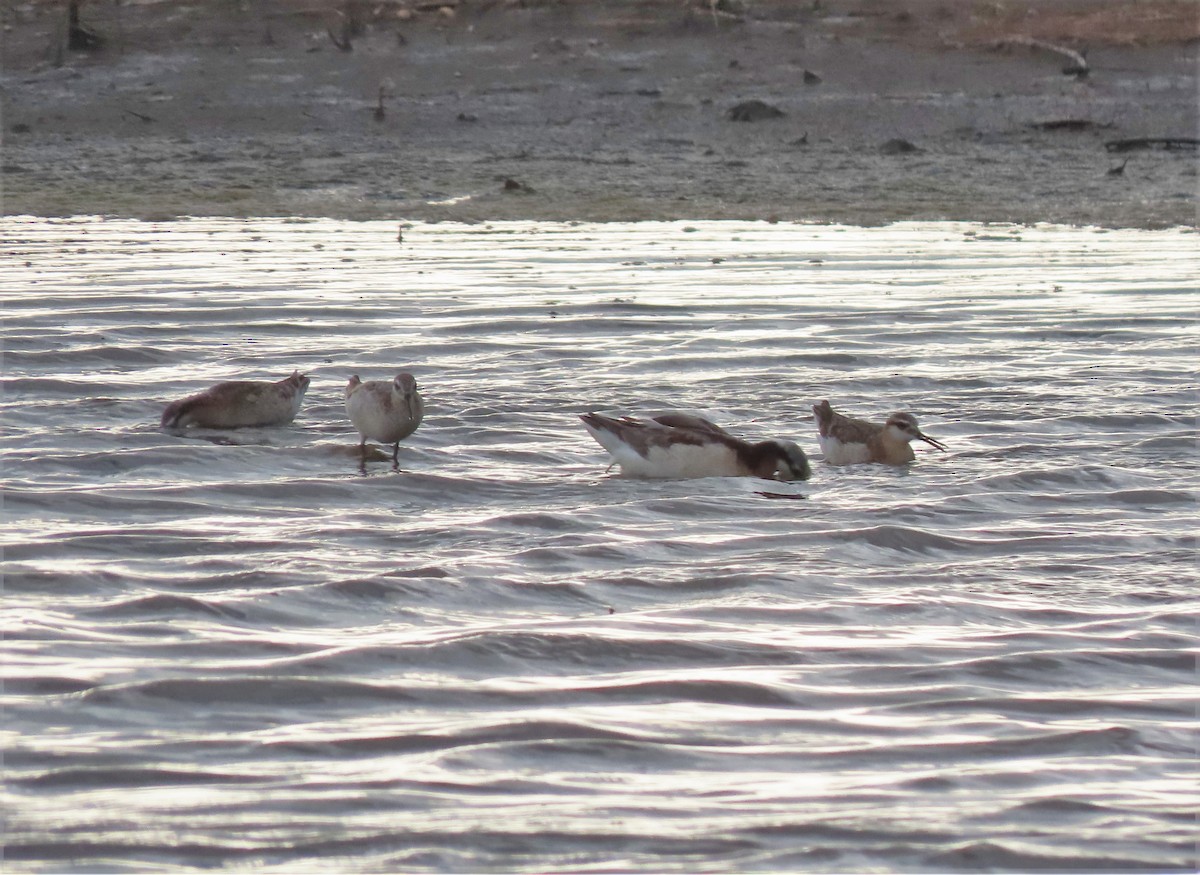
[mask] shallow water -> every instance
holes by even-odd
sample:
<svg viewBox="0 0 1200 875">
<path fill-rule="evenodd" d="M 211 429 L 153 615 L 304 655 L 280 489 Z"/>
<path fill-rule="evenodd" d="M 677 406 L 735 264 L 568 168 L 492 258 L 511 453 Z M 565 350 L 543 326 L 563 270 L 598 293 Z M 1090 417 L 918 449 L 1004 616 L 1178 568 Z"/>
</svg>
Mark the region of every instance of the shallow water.
<svg viewBox="0 0 1200 875">
<path fill-rule="evenodd" d="M 1196 460 L 1196 234 L 922 223 L 875 228 L 715 223 L 455 226 L 378 223 L 206 220 L 167 222 L 4 220 L 4 700 L 6 871 L 147 871 L 221 867 L 267 871 L 1192 871 L 1196 866 Z M 672 407 L 700 412 L 747 436 L 794 437 L 814 457 L 815 477 L 803 485 L 732 479 L 654 482 L 618 477 L 575 417 L 583 411 L 649 412 Z M 313 377 L 303 411 L 291 427 L 168 435 L 156 427 L 164 403 L 226 378 L 281 379 L 297 367 Z M 861 416 L 910 409 L 949 452 L 919 446 L 913 466 L 829 469 L 820 462 L 810 408 L 822 398 Z M 400 449 L 400 472 L 380 453 L 361 471 L 341 393 L 349 374 L 384 378 L 411 369 L 426 394 L 426 422 Z"/>
</svg>

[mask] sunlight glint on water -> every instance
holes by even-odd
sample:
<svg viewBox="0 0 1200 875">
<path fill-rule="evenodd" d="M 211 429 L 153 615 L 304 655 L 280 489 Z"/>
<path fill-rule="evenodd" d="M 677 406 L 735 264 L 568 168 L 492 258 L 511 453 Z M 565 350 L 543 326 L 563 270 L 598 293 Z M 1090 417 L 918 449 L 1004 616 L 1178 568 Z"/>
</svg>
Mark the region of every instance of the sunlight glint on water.
<svg viewBox="0 0 1200 875">
<path fill-rule="evenodd" d="M 8 219 L 3 224 L 4 687 L 6 871 L 227 867 L 283 871 L 836 871 L 1194 870 L 1197 451 L 1195 233 L 917 223 L 872 229 L 754 223 L 413 225 L 398 243 L 396 224 L 271 220 L 152 222 Z M 646 413 L 693 410 L 749 437 L 792 437 L 814 457 L 815 478 L 801 485 L 732 479 L 648 482 L 616 477 L 576 417 L 586 411 Z M 302 413 L 290 427 L 169 435 L 156 428 L 164 404 L 223 379 L 280 379 L 297 367 L 313 378 Z M 910 468 L 829 468 L 820 461 L 810 406 L 823 398 L 855 415 L 911 410 L 949 452 L 922 447 Z M 389 378 L 402 369 L 415 373 L 428 404 L 423 427 L 400 447 L 400 474 L 372 459 L 364 477 L 341 397 L 347 377 Z"/>
</svg>

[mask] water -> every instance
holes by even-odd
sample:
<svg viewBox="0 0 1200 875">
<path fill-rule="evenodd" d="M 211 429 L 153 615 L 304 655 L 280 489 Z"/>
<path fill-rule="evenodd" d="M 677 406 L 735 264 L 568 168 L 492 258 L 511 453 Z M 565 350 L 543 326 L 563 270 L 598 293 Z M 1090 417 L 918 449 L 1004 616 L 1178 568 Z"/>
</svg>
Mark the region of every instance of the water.
<svg viewBox="0 0 1200 875">
<path fill-rule="evenodd" d="M 922 223 L 870 229 L 763 224 L 414 226 L 398 242 L 394 223 L 202 220 L 173 223 L 6 219 L 3 228 L 4 691 L 6 872 L 157 871 L 220 867 L 244 871 L 1192 871 L 1196 866 L 1196 462 L 1196 234 Z M 795 437 L 814 457 L 813 481 L 773 485 L 741 478 L 647 483 L 615 476 L 575 416 L 588 411 L 695 410 L 747 436 Z M 155 427 L 164 403 L 226 378 L 281 379 L 297 367 L 313 376 L 304 409 L 291 427 L 169 436 Z M 920 445 L 913 466 L 830 469 L 820 464 L 810 406 L 823 398 L 860 416 L 908 408 L 949 452 Z M 350 373 L 384 379 L 411 369 L 427 397 L 425 424 L 400 450 L 400 473 L 381 455 L 360 468 L 341 393 Z"/>
</svg>

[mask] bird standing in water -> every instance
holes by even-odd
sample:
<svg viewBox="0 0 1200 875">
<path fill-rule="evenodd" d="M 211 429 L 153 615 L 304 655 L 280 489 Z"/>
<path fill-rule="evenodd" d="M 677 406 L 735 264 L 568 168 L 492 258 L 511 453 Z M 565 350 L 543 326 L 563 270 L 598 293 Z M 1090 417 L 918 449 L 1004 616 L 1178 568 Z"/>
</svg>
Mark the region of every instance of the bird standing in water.
<svg viewBox="0 0 1200 875">
<path fill-rule="evenodd" d="M 813 406 L 819 433 L 818 441 L 828 464 L 837 466 L 862 463 L 877 463 L 901 465 L 916 459 L 910 442 L 920 439 L 940 450 L 947 449 L 944 444 L 924 434 L 920 429 L 916 418 L 912 414 L 901 412 L 891 414 L 883 425 L 843 415 L 834 411 L 827 400 Z"/>
<path fill-rule="evenodd" d="M 393 463 L 398 464 L 398 443 L 416 431 L 423 418 L 424 403 L 412 373 L 401 373 L 391 381 L 361 381 L 358 375 L 351 376 L 347 386 L 345 404 L 348 415 L 362 437 L 360 448 L 365 463 L 367 439 L 393 445 Z"/>
</svg>

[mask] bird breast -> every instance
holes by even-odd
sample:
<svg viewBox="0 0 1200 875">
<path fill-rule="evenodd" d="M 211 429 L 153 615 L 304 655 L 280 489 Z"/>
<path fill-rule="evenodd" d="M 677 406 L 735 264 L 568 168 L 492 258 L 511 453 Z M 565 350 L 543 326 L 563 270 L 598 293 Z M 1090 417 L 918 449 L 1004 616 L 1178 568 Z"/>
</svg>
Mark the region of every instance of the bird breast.
<svg viewBox="0 0 1200 875">
<path fill-rule="evenodd" d="M 357 430 L 366 438 L 386 443 L 394 443 L 410 435 L 420 423 L 423 413 L 419 398 L 414 398 L 411 406 L 401 394 L 394 391 L 390 384 L 365 383 L 356 388 L 348 398 L 346 403 L 347 411 Z"/>
<path fill-rule="evenodd" d="M 721 443 L 707 442 L 699 444 L 676 443 L 665 446 L 650 446 L 645 457 L 626 445 L 607 447 L 626 475 L 638 477 L 676 479 L 686 479 L 717 476 L 744 476 L 750 473 L 740 462 L 736 453 L 729 447 Z"/>
</svg>

